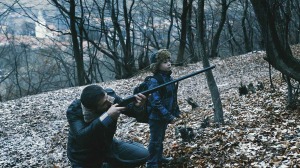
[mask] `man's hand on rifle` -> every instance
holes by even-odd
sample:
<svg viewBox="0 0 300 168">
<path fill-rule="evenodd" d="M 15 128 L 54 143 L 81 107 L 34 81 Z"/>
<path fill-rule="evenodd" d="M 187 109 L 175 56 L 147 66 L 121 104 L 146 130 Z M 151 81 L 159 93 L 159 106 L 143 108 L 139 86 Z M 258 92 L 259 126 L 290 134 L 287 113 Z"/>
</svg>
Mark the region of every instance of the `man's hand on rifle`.
<svg viewBox="0 0 300 168">
<path fill-rule="evenodd" d="M 125 107 L 117 107 L 118 104 L 114 104 L 108 109 L 107 113 L 112 119 L 117 120 L 121 112 L 127 108 Z"/>
<path fill-rule="evenodd" d="M 135 105 L 135 106 L 139 106 L 140 107 L 144 106 L 145 102 L 146 102 L 147 98 L 146 96 L 140 93 L 133 96 L 136 98 Z"/>
</svg>

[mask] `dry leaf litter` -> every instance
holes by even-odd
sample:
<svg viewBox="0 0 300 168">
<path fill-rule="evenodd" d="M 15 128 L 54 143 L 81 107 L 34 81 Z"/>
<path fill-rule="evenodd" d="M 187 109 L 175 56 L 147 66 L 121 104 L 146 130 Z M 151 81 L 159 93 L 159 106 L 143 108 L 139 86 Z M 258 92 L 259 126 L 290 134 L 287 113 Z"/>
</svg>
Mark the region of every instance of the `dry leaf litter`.
<svg viewBox="0 0 300 168">
<path fill-rule="evenodd" d="M 272 79 L 276 90 L 270 89 L 269 70 L 269 65 L 263 58 L 266 53 L 259 51 L 223 59 L 209 60 L 217 67 L 212 71 L 219 89 L 223 106 L 225 125 L 216 125 L 213 121 L 213 106 L 204 73 L 180 82 L 178 93 L 179 105 L 183 116 L 173 125 L 168 127 L 164 144 L 164 154 L 173 157 L 174 161 L 164 167 L 196 168 L 201 167 L 299 167 L 300 163 L 300 107 L 288 111 L 286 104 L 287 87 L 278 71 L 271 69 Z M 66 154 L 66 145 L 68 129 L 68 125 L 65 114 L 67 107 L 75 98 L 79 98 L 81 90 L 85 87 L 74 87 L 16 99 L 0 103 L 0 167 L 70 167 Z M 119 139 L 142 142 L 147 147 L 149 139 L 149 130 L 148 125 L 136 122 L 132 117 L 120 116 L 116 135 Z M 123 97 L 129 96 L 136 85 L 142 82 L 149 72 L 145 72 L 129 79 L 99 83 L 105 88 L 110 87 Z M 245 84 L 263 82 L 266 88 L 240 97 L 238 90 L 241 82 Z M 177 78 L 203 68 L 201 63 L 191 64 L 184 67 L 177 67 L 173 69 L 173 77 Z M 192 128 L 195 136 L 191 141 L 184 141 L 175 131 L 177 127 L 185 127 Z M 191 97 L 200 107 L 194 109 L 184 100 Z M 292 51 L 299 56 L 299 46 L 295 46 Z M 205 120 L 209 123 L 205 128 L 201 126 Z"/>
</svg>

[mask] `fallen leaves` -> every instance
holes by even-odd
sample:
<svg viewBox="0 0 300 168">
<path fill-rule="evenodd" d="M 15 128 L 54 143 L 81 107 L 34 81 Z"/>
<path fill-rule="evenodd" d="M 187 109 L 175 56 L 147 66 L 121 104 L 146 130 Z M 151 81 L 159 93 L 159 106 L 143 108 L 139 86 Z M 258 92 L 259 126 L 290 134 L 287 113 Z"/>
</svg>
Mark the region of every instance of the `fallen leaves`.
<svg viewBox="0 0 300 168">
<path fill-rule="evenodd" d="M 178 93 L 178 103 L 182 112 L 181 118 L 173 125 L 169 125 L 166 134 L 164 144 L 164 154 L 176 158 L 173 162 L 163 167 L 171 167 L 193 168 L 202 167 L 295 167 L 300 164 L 300 108 L 292 110 L 286 109 L 286 85 L 281 79 L 279 73 L 272 68 L 272 79 L 276 90 L 269 89 L 269 78 L 268 65 L 262 58 L 265 52 L 256 52 L 228 58 L 211 60 L 217 66 L 213 71 L 221 96 L 223 106 L 225 125 L 217 125 L 213 123 L 213 106 L 206 82 L 205 75 L 199 75 L 180 82 Z M 74 87 L 22 98 L 15 100 L 0 103 L 0 146 L 1 150 L 0 157 L 0 167 L 70 167 L 66 154 L 66 146 L 68 130 L 68 126 L 65 115 L 66 108 L 73 99 L 78 98 L 83 87 Z M 147 146 L 149 142 L 149 128 L 147 124 L 137 123 L 131 118 L 120 116 L 116 137 L 125 140 L 137 141 Z M 133 87 L 140 83 L 149 72 L 130 79 L 106 82 L 99 84 L 105 88 L 110 87 L 123 97 L 131 95 Z M 256 86 L 260 81 L 264 83 L 264 89 L 239 97 L 238 88 L 241 82 L 247 84 L 251 82 Z M 174 68 L 172 75 L 176 78 L 201 68 L 201 62 L 183 67 Z M 183 141 L 182 137 L 175 134 L 175 130 L 178 126 L 193 128 L 194 138 L 189 141 Z M 189 96 L 200 106 L 194 109 L 185 101 Z M 299 47 L 294 49 L 299 53 Z"/>
</svg>

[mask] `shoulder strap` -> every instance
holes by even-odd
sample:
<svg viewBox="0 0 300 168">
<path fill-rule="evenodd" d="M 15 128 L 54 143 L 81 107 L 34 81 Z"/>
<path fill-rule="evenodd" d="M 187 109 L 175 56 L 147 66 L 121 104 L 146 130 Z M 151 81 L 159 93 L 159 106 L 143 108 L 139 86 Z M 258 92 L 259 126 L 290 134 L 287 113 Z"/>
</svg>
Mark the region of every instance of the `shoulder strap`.
<svg viewBox="0 0 300 168">
<path fill-rule="evenodd" d="M 159 74 L 154 74 L 156 75 L 151 76 L 157 80 L 159 85 L 163 84 L 164 82 L 163 77 Z"/>
<path fill-rule="evenodd" d="M 153 78 L 157 80 L 158 84 L 160 85 L 164 83 L 163 77 L 159 74 L 156 74 L 152 76 Z M 166 87 L 164 87 L 160 89 L 159 92 L 162 98 L 163 97 L 165 96 L 167 92 Z"/>
<path fill-rule="evenodd" d="M 149 80 L 151 78 L 155 78 L 152 76 L 147 76 L 144 80 L 145 82 Z"/>
</svg>

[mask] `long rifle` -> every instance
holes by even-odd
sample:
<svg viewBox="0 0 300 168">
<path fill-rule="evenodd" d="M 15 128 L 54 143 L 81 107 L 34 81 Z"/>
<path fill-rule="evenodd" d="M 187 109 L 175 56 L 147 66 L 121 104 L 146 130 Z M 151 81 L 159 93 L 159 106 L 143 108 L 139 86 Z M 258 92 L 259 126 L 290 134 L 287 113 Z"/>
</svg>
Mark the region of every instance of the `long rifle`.
<svg viewBox="0 0 300 168">
<path fill-rule="evenodd" d="M 151 89 L 140 92 L 142 94 L 146 95 L 146 96 L 160 89 L 161 88 L 173 83 L 179 82 L 180 81 L 191 77 L 204 72 L 209 70 L 215 68 L 215 65 L 208 67 L 198 71 L 192 73 L 171 81 L 160 85 Z M 125 106 L 130 103 L 134 101 L 135 101 L 135 99 L 134 95 L 132 95 L 124 99 L 120 102 L 119 102 L 118 106 L 121 107 Z"/>
</svg>

